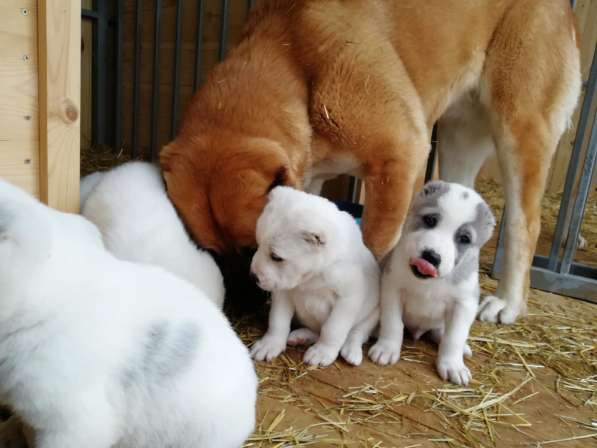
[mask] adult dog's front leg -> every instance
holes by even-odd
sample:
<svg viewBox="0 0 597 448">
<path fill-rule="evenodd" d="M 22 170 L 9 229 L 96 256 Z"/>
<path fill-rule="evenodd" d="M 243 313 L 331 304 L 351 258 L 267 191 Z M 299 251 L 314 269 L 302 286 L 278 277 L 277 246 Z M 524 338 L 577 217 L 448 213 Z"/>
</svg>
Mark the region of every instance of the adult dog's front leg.
<svg viewBox="0 0 597 448">
<path fill-rule="evenodd" d="M 400 236 L 403 224 L 409 208 L 416 180 L 425 162 L 428 152 L 428 145 L 423 144 L 421 139 L 416 139 L 413 147 L 397 146 L 396 151 L 396 157 L 372 162 L 367 164 L 365 182 L 366 194 L 363 227 L 364 240 L 366 244 L 378 260 L 382 260 L 396 244 Z"/>
</svg>

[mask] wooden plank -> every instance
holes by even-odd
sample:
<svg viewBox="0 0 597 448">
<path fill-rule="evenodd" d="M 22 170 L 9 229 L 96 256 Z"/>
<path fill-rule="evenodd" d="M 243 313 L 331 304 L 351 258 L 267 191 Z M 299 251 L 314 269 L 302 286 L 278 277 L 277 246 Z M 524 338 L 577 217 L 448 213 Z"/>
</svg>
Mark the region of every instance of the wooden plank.
<svg viewBox="0 0 597 448">
<path fill-rule="evenodd" d="M 52 207 L 66 211 L 75 212 L 79 210 L 80 142 L 80 69 L 81 3 L 69 0 L 40 0 L 38 19 L 40 125 L 40 198 Z"/>
<path fill-rule="evenodd" d="M 1 177 L 37 196 L 39 192 L 37 169 L 39 160 L 38 145 L 38 114 L 37 57 L 36 0 L 4 0 L 1 5 L 0 22 L 0 99 L 0 172 Z"/>
</svg>

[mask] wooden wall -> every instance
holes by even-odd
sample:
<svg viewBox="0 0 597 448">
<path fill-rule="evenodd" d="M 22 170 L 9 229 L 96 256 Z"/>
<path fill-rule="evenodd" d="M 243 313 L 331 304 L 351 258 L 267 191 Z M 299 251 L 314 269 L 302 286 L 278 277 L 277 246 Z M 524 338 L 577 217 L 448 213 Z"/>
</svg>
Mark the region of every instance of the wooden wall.
<svg viewBox="0 0 597 448">
<path fill-rule="evenodd" d="M 37 22 L 37 0 L 3 0 L 0 8 L 0 176 L 36 195 L 39 195 L 39 128 L 38 91 Z"/>
<path fill-rule="evenodd" d="M 53 207 L 69 211 L 78 211 L 79 185 L 79 153 L 80 149 L 79 132 L 80 7 L 76 2 L 65 0 L 2 0 L 0 7 L 0 177 L 23 188 Z"/>
</svg>

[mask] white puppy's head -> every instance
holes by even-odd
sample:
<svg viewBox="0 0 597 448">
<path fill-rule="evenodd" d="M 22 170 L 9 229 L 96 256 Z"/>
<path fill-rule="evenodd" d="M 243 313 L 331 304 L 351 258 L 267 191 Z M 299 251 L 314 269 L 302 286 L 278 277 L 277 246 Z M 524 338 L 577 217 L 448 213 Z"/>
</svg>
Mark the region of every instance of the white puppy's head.
<svg viewBox="0 0 597 448">
<path fill-rule="evenodd" d="M 490 238 L 495 224 L 495 219 L 490 209 L 481 196 L 471 189 L 458 184 L 439 181 L 434 181 L 426 184 L 423 189 L 414 199 L 403 232 L 400 244 L 413 275 L 419 279 L 453 277 L 456 281 L 468 277 L 472 270 L 478 269 L 478 257 L 480 249 Z"/>
<path fill-rule="evenodd" d="M 310 276 L 321 271 L 335 261 L 342 251 L 341 241 L 346 233 L 347 220 L 353 220 L 348 214 L 339 210 L 334 204 L 326 199 L 287 187 L 276 187 L 270 192 L 268 202 L 257 223 L 256 236 L 258 247 L 251 264 L 251 272 L 256 277 L 261 288 L 269 291 L 293 289 Z"/>
</svg>

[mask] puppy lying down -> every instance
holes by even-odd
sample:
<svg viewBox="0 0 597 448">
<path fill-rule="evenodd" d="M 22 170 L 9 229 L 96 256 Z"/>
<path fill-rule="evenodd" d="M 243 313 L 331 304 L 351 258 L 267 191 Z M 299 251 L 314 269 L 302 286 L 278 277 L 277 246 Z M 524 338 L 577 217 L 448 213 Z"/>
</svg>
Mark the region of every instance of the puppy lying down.
<svg viewBox="0 0 597 448">
<path fill-rule="evenodd" d="M 0 180 L 0 401 L 7 404 L 35 430 L 37 448 L 88 448 L 133 447 L 144 448 L 239 447 L 254 428 L 257 378 L 247 350 L 232 329 L 221 311 L 198 289 L 160 268 L 118 260 L 105 249 L 98 230 L 83 217 L 61 213 L 47 208 L 16 187 Z"/>
<path fill-rule="evenodd" d="M 218 307 L 222 307 L 225 293 L 222 274 L 210 254 L 197 248 L 187 234 L 184 227 L 167 195 L 164 184 L 157 167 L 145 162 L 130 162 L 106 172 L 97 172 L 83 178 L 81 184 L 81 213 L 99 228 L 107 248 L 117 257 L 123 260 L 148 263 L 162 267 L 174 274 L 189 281 L 203 291 Z"/>
<path fill-rule="evenodd" d="M 349 364 L 358 365 L 362 362 L 362 346 L 378 323 L 379 266 L 363 242 L 359 227 L 349 214 L 338 210 L 334 204 L 326 199 L 286 187 L 275 187 L 269 195 L 269 200 L 257 224 L 258 249 L 252 261 L 251 270 L 262 288 L 273 293 L 267 334 L 254 344 L 251 353 L 256 360 L 271 360 L 285 350 L 286 345 L 313 344 L 304 355 L 304 361 L 309 364 L 327 366 L 335 361 L 339 353 Z M 295 314 L 302 327 L 291 332 L 291 320 Z"/>
<path fill-rule="evenodd" d="M 436 364 L 439 376 L 457 384 L 467 384 L 472 377 L 463 360 L 463 356 L 472 354 L 466 342 L 470 328 L 477 314 L 480 292 L 478 276 L 479 256 L 480 249 L 490 238 L 495 224 L 495 220 L 489 207 L 475 191 L 458 184 L 437 181 L 428 183 L 414 200 L 399 243 L 390 256 L 382 275 L 380 332 L 378 341 L 369 351 L 370 358 L 378 364 L 392 364 L 399 360 L 405 326 L 416 339 L 428 332 L 433 340 L 440 345 Z"/>
</svg>

